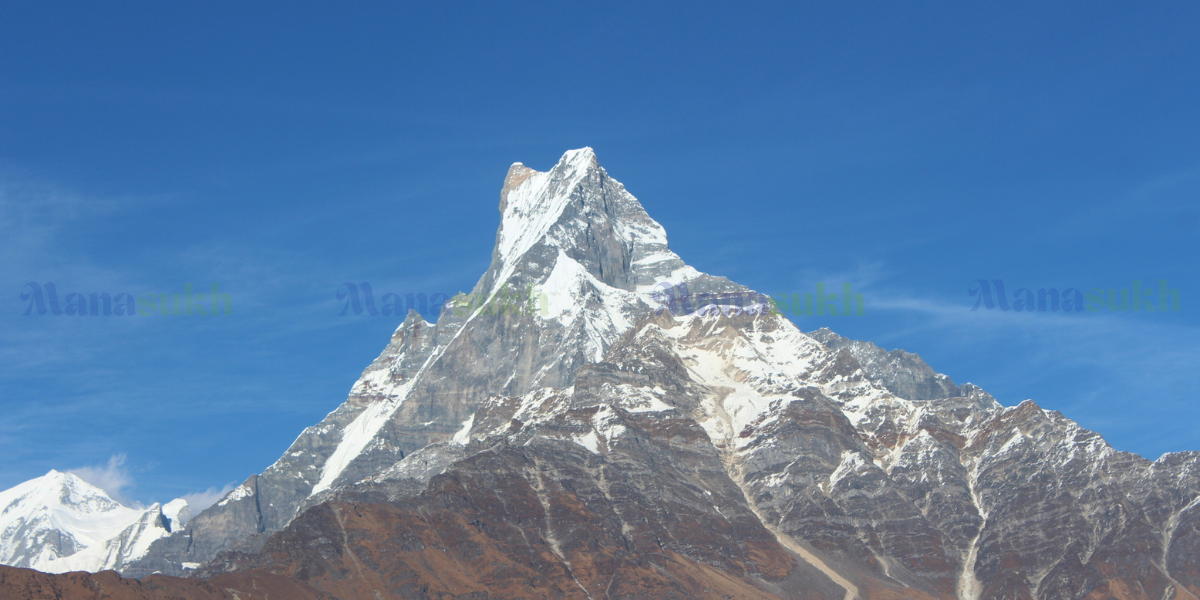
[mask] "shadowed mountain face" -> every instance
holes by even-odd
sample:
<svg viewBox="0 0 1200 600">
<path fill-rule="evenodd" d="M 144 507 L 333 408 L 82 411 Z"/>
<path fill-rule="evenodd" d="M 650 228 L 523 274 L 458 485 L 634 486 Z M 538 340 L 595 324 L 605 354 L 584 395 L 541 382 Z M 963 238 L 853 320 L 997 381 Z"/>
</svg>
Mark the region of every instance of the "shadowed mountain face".
<svg viewBox="0 0 1200 600">
<path fill-rule="evenodd" d="M 123 570 L 126 575 L 191 574 L 197 578 L 116 582 L 125 590 L 169 580 L 173 596 L 126 596 L 204 598 L 207 588 L 248 598 L 268 587 L 293 586 L 294 597 L 361 598 L 785 598 L 1137 599 L 1194 598 L 1200 591 L 1200 453 L 1170 454 L 1154 462 L 1110 448 L 1098 435 L 1029 401 L 1006 409 L 976 385 L 957 385 L 912 354 L 845 339 L 825 329 L 805 335 L 785 318 L 760 309 L 746 287 L 690 269 L 668 248 L 665 232 L 586 149 L 569 152 L 545 174 L 514 164 L 502 188 L 500 226 L 490 267 L 473 290 L 431 324 L 411 313 L 338 409 L 302 434 L 280 460 L 150 549 L 145 559 Z M 537 310 L 498 310 L 469 303 L 472 297 L 502 296 L 532 290 Z M 664 309 L 663 282 L 689 293 L 688 307 L 725 302 L 725 308 L 676 315 Z M 66 579 L 42 580 L 21 570 L 19 578 L 53 590 Z"/>
</svg>

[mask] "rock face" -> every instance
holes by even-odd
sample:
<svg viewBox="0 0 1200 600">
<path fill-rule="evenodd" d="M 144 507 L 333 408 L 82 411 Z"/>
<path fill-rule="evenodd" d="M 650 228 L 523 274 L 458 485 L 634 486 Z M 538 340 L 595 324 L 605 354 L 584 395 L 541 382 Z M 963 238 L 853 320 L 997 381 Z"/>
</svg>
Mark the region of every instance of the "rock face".
<svg viewBox="0 0 1200 600">
<path fill-rule="evenodd" d="M 0 566 L 0 600 L 62 600 L 66 599 L 141 600 L 269 600 L 273 597 L 291 600 L 310 600 L 327 599 L 314 590 L 286 578 L 263 573 L 256 573 L 250 576 L 232 575 L 214 578 L 208 581 L 184 579 L 155 575 L 141 580 L 121 578 L 115 571 L 96 573 L 76 572 L 59 575 L 52 575 L 29 569 Z"/>
<path fill-rule="evenodd" d="M 1200 453 L 1169 454 L 1154 462 L 1112 449 L 1098 435 L 1029 401 L 1006 408 L 973 384 L 959 386 L 912 354 L 845 339 L 825 329 L 807 334 L 761 305 L 750 289 L 687 267 L 668 247 L 665 232 L 585 148 L 568 153 L 545 174 L 517 164 L 510 169 L 500 197 L 501 222 L 491 264 L 470 295 L 460 295 L 432 325 L 411 312 L 341 406 L 301 435 L 280 460 L 153 547 L 125 575 L 185 574 L 185 563 L 202 563 L 195 586 L 204 581 L 285 582 L 336 598 L 785 598 L 1134 599 L 1195 598 L 1200 588 Z"/>
</svg>

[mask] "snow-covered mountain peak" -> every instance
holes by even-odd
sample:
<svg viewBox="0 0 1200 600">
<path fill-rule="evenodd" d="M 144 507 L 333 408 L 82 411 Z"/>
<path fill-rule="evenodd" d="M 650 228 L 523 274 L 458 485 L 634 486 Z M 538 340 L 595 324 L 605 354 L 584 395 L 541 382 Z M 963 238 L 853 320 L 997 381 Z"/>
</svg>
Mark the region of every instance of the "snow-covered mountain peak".
<svg viewBox="0 0 1200 600">
<path fill-rule="evenodd" d="M 111 499 L 103 490 L 86 482 L 74 474 L 51 470 L 46 475 L 27 481 L 0 493 L 0 504 L 3 508 L 4 515 L 17 511 L 53 507 L 65 507 L 78 514 L 100 514 L 115 511 L 125 507 Z"/>
<path fill-rule="evenodd" d="M 583 179 L 599 169 L 595 154 L 588 148 L 568 151 L 549 172 L 537 172 L 518 163 L 513 165 L 507 177 L 502 195 L 502 220 L 497 242 L 497 253 L 502 259 L 511 261 L 518 258 L 550 230 L 570 202 L 578 199 L 576 191 Z"/>
<path fill-rule="evenodd" d="M 49 572 L 63 572 L 77 570 L 95 571 L 116 568 L 144 554 L 152 541 L 169 534 L 176 523 L 180 525 L 191 515 L 185 500 L 179 499 L 168 504 L 170 516 L 166 516 L 158 503 L 145 508 L 132 508 L 115 501 L 103 490 L 70 473 L 52 470 L 45 475 L 0 492 L 0 564 L 32 568 Z"/>
<path fill-rule="evenodd" d="M 542 283 L 553 268 L 559 250 L 581 265 L 597 280 L 609 286 L 628 291 L 647 292 L 655 283 L 665 280 L 676 283 L 697 277 L 701 274 L 687 266 L 668 247 L 665 229 L 651 218 L 639 201 L 601 167 L 592 148 L 567 151 L 550 171 L 539 172 L 517 162 L 509 169 L 501 194 L 500 208 L 502 215 L 491 267 L 481 282 L 486 286 L 476 292 L 494 293 L 506 284 L 517 287 L 533 283 Z"/>
</svg>

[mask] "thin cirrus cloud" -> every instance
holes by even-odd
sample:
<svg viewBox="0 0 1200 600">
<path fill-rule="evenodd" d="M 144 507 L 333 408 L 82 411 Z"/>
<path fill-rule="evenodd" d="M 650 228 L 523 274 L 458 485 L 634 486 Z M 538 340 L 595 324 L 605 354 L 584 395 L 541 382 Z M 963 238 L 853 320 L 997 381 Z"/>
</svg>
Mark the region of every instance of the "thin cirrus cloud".
<svg viewBox="0 0 1200 600">
<path fill-rule="evenodd" d="M 135 247 L 119 256 L 79 247 L 90 233 L 120 226 L 137 208 L 162 207 L 161 198 L 93 198 L 53 184 L 10 175 L 0 179 L 0 227 L 7 237 L 0 247 L 0 275 L 7 290 L 0 298 L 0 387 L 5 388 L 5 419 L 0 420 L 0 452 L 11 458 L 0 470 L 0 488 L 101 455 L 119 456 L 109 463 L 76 469 L 126 503 L 173 497 L 188 489 L 261 470 L 298 431 L 341 402 L 376 342 L 382 346 L 397 324 L 381 319 L 337 317 L 336 287 L 346 281 L 371 282 L 379 293 L 424 291 L 454 294 L 477 266 L 454 256 L 415 269 L 394 252 L 371 256 L 327 256 L 272 239 L 245 241 L 222 230 L 203 240 L 186 240 L 150 251 Z M 215 280 L 234 293 L 234 318 L 80 317 L 23 314 L 28 302 L 19 301 L 22 286 L 30 282 L 57 283 L 60 303 L 67 292 L 180 293 L 184 282 L 195 281 L 199 291 Z M 276 437 L 256 436 L 271 449 L 258 456 L 246 454 L 247 465 L 233 471 L 219 467 L 228 453 L 238 452 L 249 433 L 226 426 L 232 415 L 271 415 Z M 205 505 L 229 490 L 227 486 L 214 486 L 192 494 L 192 505 Z M 351 367 L 331 366 L 329 354 L 351 345 L 363 356 L 346 360 Z M 130 468 L 141 474 L 142 485 L 135 487 Z M 155 471 L 174 463 L 173 474 Z M 210 427 L 218 427 L 220 435 L 203 435 Z"/>
<path fill-rule="evenodd" d="M 1120 450 L 1136 450 L 1154 459 L 1158 453 L 1191 449 L 1195 444 L 1195 434 L 1177 425 L 1199 416 L 1189 397 L 1200 385 L 1200 330 L 1191 325 L 1162 320 L 1165 315 L 1098 312 L 1068 314 L 1049 312 L 1008 312 L 983 308 L 972 311 L 971 304 L 914 296 L 873 294 L 872 309 L 905 317 L 881 333 L 880 340 L 936 340 L 941 354 L 963 356 L 952 365 L 931 365 L 961 382 L 964 375 L 953 370 L 971 371 L 998 382 L 1002 402 L 1009 405 L 1030 397 L 1044 407 L 1058 408 L 1068 416 L 1101 433 Z M 979 367 L 984 359 L 989 363 L 986 369 Z"/>
<path fill-rule="evenodd" d="M 831 294 L 840 292 L 840 282 L 853 282 L 853 291 L 865 294 L 865 317 L 791 317 L 804 332 L 825 326 L 844 336 L 871 341 L 887 349 L 900 348 L 920 354 L 934 370 L 946 374 L 959 383 L 976 383 L 1010 406 L 1030 398 L 1044 408 L 1057 410 L 1101 434 L 1118 449 L 1137 452 L 1152 459 L 1165 452 L 1193 450 L 1200 441 L 1187 425 L 1200 415 L 1193 398 L 1200 385 L 1200 329 L 1188 320 L 1186 297 L 1181 312 L 1086 311 L 1076 313 L 987 310 L 985 306 L 972 311 L 975 299 L 969 296 L 967 282 L 940 290 L 921 289 L 892 266 L 882 262 L 865 262 L 837 273 L 800 269 L 793 292 L 814 293 L 813 282 L 823 281 Z"/>
</svg>

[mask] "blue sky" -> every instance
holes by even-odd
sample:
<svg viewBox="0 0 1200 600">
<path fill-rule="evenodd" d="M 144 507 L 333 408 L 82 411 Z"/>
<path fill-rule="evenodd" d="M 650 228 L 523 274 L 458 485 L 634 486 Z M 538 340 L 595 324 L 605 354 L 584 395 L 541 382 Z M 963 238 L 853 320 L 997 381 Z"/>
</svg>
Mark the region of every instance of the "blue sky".
<svg viewBox="0 0 1200 600">
<path fill-rule="evenodd" d="M 1009 406 L 1029 397 L 1102 433 L 1115 447 L 1149 456 L 1200 447 L 1200 305 L 1196 305 L 1200 218 L 1200 6 L 1179 1 L 1154 4 L 1028 2 L 989 6 L 949 2 L 708 4 L 704 3 L 278 3 L 114 4 L 5 3 L 0 12 L 0 421 L 0 489 L 54 469 L 80 469 L 137 501 L 165 500 L 238 482 L 272 463 L 301 431 L 335 408 L 396 327 L 396 318 L 337 315 L 336 287 L 344 281 L 369 281 L 378 293 L 469 291 L 490 260 L 502 176 L 514 160 L 544 171 L 567 149 L 592 145 L 604 166 L 667 228 L 673 248 L 693 266 L 769 293 L 801 293 L 848 280 L 867 300 L 864 317 L 797 317 L 805 331 L 826 325 L 845 335 L 915 352 L 960 383 L 976 382 Z M 216 281 L 234 300 L 232 317 L 23 317 L 22 286 L 51 281 L 65 293 L 177 293 Z M 972 311 L 968 285 L 977 278 L 1002 279 L 1008 288 L 1122 288 L 1166 279 L 1182 296 L 1178 313 Z"/>
</svg>

